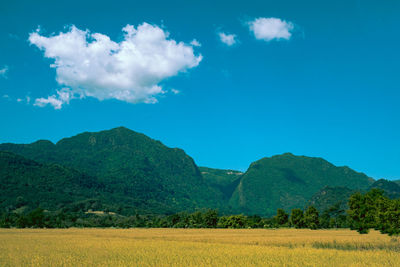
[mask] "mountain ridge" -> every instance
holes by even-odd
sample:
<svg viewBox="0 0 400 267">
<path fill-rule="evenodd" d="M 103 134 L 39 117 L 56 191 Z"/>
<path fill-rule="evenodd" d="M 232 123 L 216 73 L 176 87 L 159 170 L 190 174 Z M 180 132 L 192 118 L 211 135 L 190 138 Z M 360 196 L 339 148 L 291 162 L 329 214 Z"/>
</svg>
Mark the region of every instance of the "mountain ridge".
<svg viewBox="0 0 400 267">
<path fill-rule="evenodd" d="M 303 208 L 314 193 L 326 186 L 344 186 L 353 189 L 366 189 L 374 180 L 364 174 L 354 171 L 347 167 L 338 167 L 321 158 L 316 157 L 296 156 L 291 153 L 285 153 L 269 157 L 265 157 L 252 163 L 249 168 L 244 174 L 240 183 L 230 199 L 230 205 L 234 207 L 238 207 L 238 212 L 251 213 L 270 216 L 274 214 L 277 208 L 282 208 L 288 211 L 294 208 Z"/>
<path fill-rule="evenodd" d="M 63 139 L 54 144 L 44 141 L 35 142 L 31 144 L 0 144 L 0 150 L 7 150 L 13 152 L 42 163 L 56 163 L 79 170 L 89 175 L 97 177 L 99 181 L 107 185 L 109 191 L 135 198 L 131 205 L 143 208 L 152 207 L 151 210 L 158 210 L 157 206 L 164 212 L 169 213 L 187 209 L 192 210 L 203 207 L 219 208 L 221 193 L 207 186 L 194 160 L 181 149 L 167 147 L 160 142 L 144 135 L 123 127 L 119 127 L 110 130 L 95 132 L 87 132 Z"/>
<path fill-rule="evenodd" d="M 124 127 L 118 127 L 109 130 L 94 132 L 85 132 L 62 139 L 55 143 L 47 140 L 39 140 L 29 144 L 18 144 L 6 143 L 0 144 L 0 151 L 9 151 L 42 164 L 58 164 L 78 171 L 91 177 L 95 177 L 99 183 L 105 186 L 105 190 L 136 210 L 167 214 L 182 211 L 191 211 L 203 208 L 217 208 L 224 213 L 233 213 L 256 214 L 264 216 L 274 215 L 277 208 L 283 208 L 288 211 L 293 208 L 303 208 L 314 195 L 326 186 L 334 187 L 339 186 L 347 187 L 352 190 L 366 190 L 375 180 L 346 166 L 338 167 L 319 157 L 297 156 L 289 152 L 260 159 L 250 164 L 246 172 L 202 167 L 198 167 L 193 159 L 180 148 L 169 148 L 159 141 Z"/>
</svg>

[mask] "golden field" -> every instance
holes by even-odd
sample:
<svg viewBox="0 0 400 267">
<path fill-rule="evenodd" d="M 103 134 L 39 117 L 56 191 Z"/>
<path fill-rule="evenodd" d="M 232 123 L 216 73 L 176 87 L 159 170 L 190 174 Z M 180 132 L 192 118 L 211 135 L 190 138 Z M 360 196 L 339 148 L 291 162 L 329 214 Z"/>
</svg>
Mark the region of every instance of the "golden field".
<svg viewBox="0 0 400 267">
<path fill-rule="evenodd" d="M 400 238 L 382 235 L 378 232 L 373 231 L 367 235 L 360 235 L 354 231 L 347 230 L 249 229 L 68 229 L 0 229 L 0 266 L 185 266 L 400 266 Z"/>
</svg>

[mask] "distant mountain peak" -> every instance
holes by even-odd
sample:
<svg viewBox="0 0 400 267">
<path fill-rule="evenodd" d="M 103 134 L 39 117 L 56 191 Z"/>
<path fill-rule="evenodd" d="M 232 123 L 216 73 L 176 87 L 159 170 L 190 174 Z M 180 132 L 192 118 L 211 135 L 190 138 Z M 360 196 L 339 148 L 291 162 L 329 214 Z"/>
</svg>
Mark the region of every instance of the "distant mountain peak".
<svg viewBox="0 0 400 267">
<path fill-rule="evenodd" d="M 286 152 L 280 155 L 277 156 L 288 157 L 292 157 L 296 156 L 292 153 L 290 152 Z"/>
<path fill-rule="evenodd" d="M 41 145 L 46 145 L 52 146 L 56 145 L 52 142 L 48 140 L 46 140 L 40 139 L 42 140 L 38 140 L 32 143 L 32 144 Z"/>
<path fill-rule="evenodd" d="M 109 132 L 114 133 L 112 132 L 125 133 L 139 133 L 135 131 L 123 126 L 119 126 L 119 127 L 112 128 L 108 130 L 102 131 L 103 132 Z"/>
</svg>

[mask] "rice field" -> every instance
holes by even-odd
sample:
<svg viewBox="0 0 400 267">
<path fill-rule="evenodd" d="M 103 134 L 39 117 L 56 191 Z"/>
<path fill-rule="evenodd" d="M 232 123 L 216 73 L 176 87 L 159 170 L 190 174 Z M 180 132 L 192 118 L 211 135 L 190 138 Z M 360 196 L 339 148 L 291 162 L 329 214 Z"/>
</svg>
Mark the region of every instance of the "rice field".
<svg viewBox="0 0 400 267">
<path fill-rule="evenodd" d="M 356 231 L 344 230 L 254 229 L 72 229 L 0 229 L 0 266 L 185 266 L 344 266 L 400 266 L 400 238 L 387 236 L 374 231 L 367 235 L 359 235 Z"/>
</svg>

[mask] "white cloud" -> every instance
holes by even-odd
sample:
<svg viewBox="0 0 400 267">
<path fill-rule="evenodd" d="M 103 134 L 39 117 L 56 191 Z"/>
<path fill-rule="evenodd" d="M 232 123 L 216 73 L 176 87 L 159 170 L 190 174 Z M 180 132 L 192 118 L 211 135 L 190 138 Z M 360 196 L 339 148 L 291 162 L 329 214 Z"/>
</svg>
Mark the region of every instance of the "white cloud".
<svg viewBox="0 0 400 267">
<path fill-rule="evenodd" d="M 179 94 L 181 92 L 179 90 L 175 89 L 171 89 L 171 92 L 175 94 Z"/>
<path fill-rule="evenodd" d="M 289 40 L 293 34 L 291 32 L 294 28 L 293 23 L 282 20 L 278 18 L 258 18 L 249 22 L 249 29 L 254 35 L 256 39 L 260 39 L 266 41 L 270 41 L 276 39 L 276 40 L 283 39 Z"/>
<path fill-rule="evenodd" d="M 189 43 L 193 46 L 197 47 L 201 47 L 201 43 L 195 39 L 193 40 Z"/>
<path fill-rule="evenodd" d="M 35 106 L 43 107 L 49 104 L 53 106 L 55 110 L 56 109 L 61 109 L 63 102 L 60 100 L 54 95 L 50 96 L 46 97 L 48 98 L 37 98 L 35 101 Z"/>
<path fill-rule="evenodd" d="M 237 38 L 235 34 L 231 34 L 220 32 L 218 33 L 220 40 L 220 41 L 229 46 L 231 46 L 237 43 Z"/>
<path fill-rule="evenodd" d="M 3 78 L 7 78 L 7 73 L 9 69 L 7 65 L 4 66 L 4 67 L 0 69 L 0 76 L 5 77 Z"/>
<path fill-rule="evenodd" d="M 34 105 L 36 106 L 43 107 L 47 105 L 50 105 L 54 107 L 54 109 L 61 109 L 63 104 L 69 104 L 70 100 L 76 98 L 76 97 L 72 91 L 68 88 L 64 88 L 62 89 L 57 91 L 57 95 L 53 95 L 49 96 L 46 98 L 41 98 L 35 99 L 35 101 Z M 28 103 L 30 101 L 30 97 L 29 100 L 27 99 Z"/>
<path fill-rule="evenodd" d="M 54 63 L 50 66 L 56 69 L 56 79 L 59 84 L 69 88 L 68 94 L 72 96 L 78 94 L 82 97 L 94 97 L 100 100 L 109 99 L 116 99 L 132 103 L 157 103 L 156 95 L 164 93 L 159 83 L 164 80 L 188 69 L 198 66 L 202 59 L 202 55 L 195 55 L 193 45 L 186 44 L 169 38 L 169 33 L 154 25 L 144 23 L 136 27 L 128 24 L 123 28 L 124 38 L 121 42 L 114 42 L 106 35 L 98 33 L 90 33 L 89 30 L 83 31 L 73 26 L 67 32 L 47 37 L 41 35 L 39 30 L 30 34 L 29 41 L 44 51 L 45 57 L 54 59 Z M 46 98 L 40 98 L 34 103 L 38 106 L 50 104 L 59 109 L 65 101 L 58 91 L 57 95 L 53 95 Z"/>
</svg>

